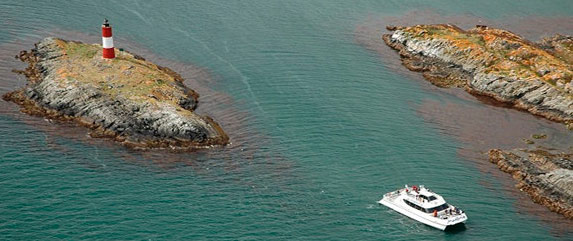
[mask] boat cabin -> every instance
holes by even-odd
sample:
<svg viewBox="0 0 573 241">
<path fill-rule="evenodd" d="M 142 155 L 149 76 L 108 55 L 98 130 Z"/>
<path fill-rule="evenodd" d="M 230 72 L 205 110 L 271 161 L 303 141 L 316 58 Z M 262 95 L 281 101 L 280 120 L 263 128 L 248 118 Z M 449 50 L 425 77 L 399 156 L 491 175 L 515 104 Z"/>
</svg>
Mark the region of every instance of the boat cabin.
<svg viewBox="0 0 573 241">
<path fill-rule="evenodd" d="M 427 213 L 433 213 L 435 209 L 435 211 L 439 212 L 446 209 L 450 208 L 450 205 L 446 203 L 441 204 L 441 205 L 429 208 L 425 208 L 406 199 L 403 199 L 406 204 L 420 211 Z"/>
<path fill-rule="evenodd" d="M 439 195 L 436 194 L 422 186 L 418 187 L 414 186 L 411 189 L 406 186 L 407 194 L 403 201 L 409 206 L 425 213 L 432 213 L 435 211 L 439 212 L 446 209 L 450 208 L 450 205 L 446 203 L 444 199 Z"/>
</svg>

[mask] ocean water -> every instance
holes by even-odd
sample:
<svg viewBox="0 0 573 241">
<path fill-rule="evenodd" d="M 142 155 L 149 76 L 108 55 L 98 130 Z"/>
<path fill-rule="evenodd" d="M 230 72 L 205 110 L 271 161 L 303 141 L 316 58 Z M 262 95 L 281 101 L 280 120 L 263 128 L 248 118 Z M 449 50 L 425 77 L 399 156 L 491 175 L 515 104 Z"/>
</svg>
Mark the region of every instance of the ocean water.
<svg viewBox="0 0 573 241">
<path fill-rule="evenodd" d="M 482 22 L 506 26 L 525 36 L 536 38 L 556 32 L 573 35 L 573 4 L 569 1 L 257 1 L 45 1 L 3 0 L 0 5 L 0 93 L 5 93 L 25 84 L 24 78 L 9 71 L 23 66 L 11 57 L 44 37 L 55 36 L 98 43 L 102 18 L 108 17 L 114 29 L 115 44 L 182 73 L 189 85 L 201 94 L 199 112 L 213 116 L 229 133 L 233 143 L 227 147 L 190 153 L 138 152 L 114 145 L 105 140 L 86 138 L 87 131 L 68 123 L 56 123 L 20 113 L 14 104 L 1 101 L 0 106 L 0 240 L 146 239 L 151 240 L 241 239 L 356 240 L 537 240 L 573 239 L 573 224 L 535 204 L 513 187 L 513 180 L 487 161 L 483 153 L 489 148 L 520 148 L 521 139 L 537 132 L 550 133 L 546 145 L 573 146 L 573 137 L 560 125 L 514 110 L 486 105 L 461 91 L 437 89 L 424 82 L 418 74 L 406 72 L 399 64 L 398 55 L 384 47 L 379 37 L 385 24 L 416 22 L 452 22 L 466 27 Z M 375 203 L 385 193 L 407 184 L 425 184 L 468 213 L 469 219 L 464 229 L 453 232 L 442 232 L 413 221 Z"/>
</svg>

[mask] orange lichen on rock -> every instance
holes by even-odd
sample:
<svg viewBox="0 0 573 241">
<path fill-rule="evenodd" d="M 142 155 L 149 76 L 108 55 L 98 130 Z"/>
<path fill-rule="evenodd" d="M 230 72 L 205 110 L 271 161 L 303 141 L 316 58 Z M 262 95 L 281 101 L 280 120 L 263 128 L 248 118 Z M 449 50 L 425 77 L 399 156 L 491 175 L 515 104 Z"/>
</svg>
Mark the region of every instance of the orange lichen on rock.
<svg viewBox="0 0 573 241">
<path fill-rule="evenodd" d="M 508 31 L 499 29 L 484 27 L 478 27 L 465 31 L 453 25 L 418 25 L 410 27 L 402 28 L 398 31 L 409 33 L 413 39 L 426 40 L 443 41 L 450 47 L 449 51 L 453 51 L 467 59 L 474 60 L 481 60 L 485 62 L 491 63 L 491 65 L 485 67 L 484 71 L 489 72 L 501 72 L 523 80 L 540 79 L 554 85 L 557 82 L 564 85 L 570 82 L 573 75 L 573 68 L 570 64 L 554 55 L 517 35 Z M 564 49 L 569 49 L 570 45 L 559 45 Z M 573 92 L 569 87 L 568 92 Z"/>
</svg>

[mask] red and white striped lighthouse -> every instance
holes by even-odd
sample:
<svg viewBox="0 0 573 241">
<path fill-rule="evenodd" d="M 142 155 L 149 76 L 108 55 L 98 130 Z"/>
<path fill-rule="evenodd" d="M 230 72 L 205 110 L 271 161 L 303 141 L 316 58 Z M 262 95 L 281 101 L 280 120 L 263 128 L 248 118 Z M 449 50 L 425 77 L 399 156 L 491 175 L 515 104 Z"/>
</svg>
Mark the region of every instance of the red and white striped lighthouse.
<svg viewBox="0 0 573 241">
<path fill-rule="evenodd" d="M 102 27 L 102 32 L 103 58 L 106 59 L 111 59 L 115 58 L 115 57 L 112 34 L 112 29 L 106 18 Z"/>
</svg>

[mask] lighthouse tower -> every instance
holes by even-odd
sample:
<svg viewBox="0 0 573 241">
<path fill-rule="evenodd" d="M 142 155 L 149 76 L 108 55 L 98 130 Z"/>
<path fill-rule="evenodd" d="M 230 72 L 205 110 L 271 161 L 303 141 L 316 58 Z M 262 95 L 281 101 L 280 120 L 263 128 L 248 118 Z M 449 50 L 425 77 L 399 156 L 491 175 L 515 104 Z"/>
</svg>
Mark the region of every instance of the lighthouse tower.
<svg viewBox="0 0 573 241">
<path fill-rule="evenodd" d="M 102 27 L 102 32 L 103 58 L 106 59 L 111 59 L 115 58 L 114 45 L 113 47 L 112 30 L 111 25 L 109 24 L 107 19 L 105 19 L 103 24 Z"/>
</svg>

